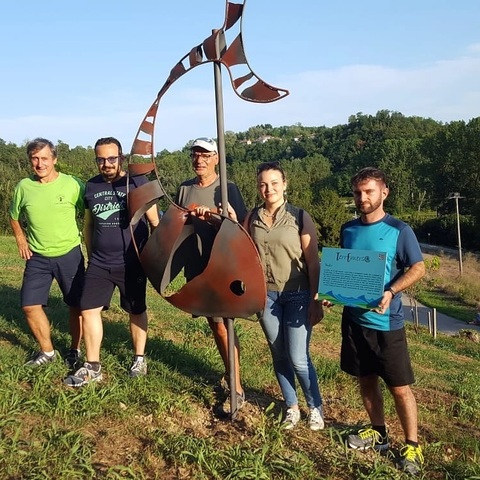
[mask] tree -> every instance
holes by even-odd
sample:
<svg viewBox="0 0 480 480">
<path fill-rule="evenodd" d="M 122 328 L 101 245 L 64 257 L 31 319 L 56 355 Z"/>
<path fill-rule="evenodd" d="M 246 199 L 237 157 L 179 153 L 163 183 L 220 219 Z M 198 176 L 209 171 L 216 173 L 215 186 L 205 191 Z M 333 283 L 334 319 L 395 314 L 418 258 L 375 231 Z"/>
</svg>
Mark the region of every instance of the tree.
<svg viewBox="0 0 480 480">
<path fill-rule="evenodd" d="M 340 228 L 345 222 L 351 219 L 351 215 L 348 211 L 345 201 L 339 197 L 337 193 L 329 189 L 325 189 L 320 193 L 318 202 L 312 208 L 311 215 L 317 225 L 318 231 L 318 242 L 323 246 L 330 246 L 334 247 L 339 245 L 340 235 Z"/>
</svg>

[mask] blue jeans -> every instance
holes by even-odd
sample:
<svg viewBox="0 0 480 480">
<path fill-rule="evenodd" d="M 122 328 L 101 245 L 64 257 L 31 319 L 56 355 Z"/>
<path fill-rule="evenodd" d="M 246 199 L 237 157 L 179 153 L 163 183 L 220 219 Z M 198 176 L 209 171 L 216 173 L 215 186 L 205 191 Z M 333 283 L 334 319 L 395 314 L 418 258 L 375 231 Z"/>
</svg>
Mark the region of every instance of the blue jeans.
<svg viewBox="0 0 480 480">
<path fill-rule="evenodd" d="M 297 378 L 304 394 L 308 407 L 312 408 L 321 406 L 322 400 L 319 388 L 317 375 L 309 354 L 309 346 L 312 328 L 308 319 L 308 308 L 310 300 L 310 291 L 290 292 L 280 292 L 268 291 L 266 305 L 260 322 L 268 342 L 272 356 L 274 370 L 287 406 L 290 407 L 298 404 L 296 389 L 295 377 Z"/>
</svg>

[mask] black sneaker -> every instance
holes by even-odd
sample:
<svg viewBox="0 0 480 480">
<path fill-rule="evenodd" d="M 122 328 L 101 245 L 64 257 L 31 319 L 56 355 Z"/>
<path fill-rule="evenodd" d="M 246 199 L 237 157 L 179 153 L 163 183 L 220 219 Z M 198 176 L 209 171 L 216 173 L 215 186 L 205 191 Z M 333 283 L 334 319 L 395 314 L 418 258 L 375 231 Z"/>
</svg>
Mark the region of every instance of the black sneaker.
<svg viewBox="0 0 480 480">
<path fill-rule="evenodd" d="M 347 446 L 353 449 L 366 450 L 372 448 L 379 451 L 383 451 L 388 450 L 389 446 L 389 442 L 388 435 L 384 437 L 377 431 L 370 427 L 363 429 L 359 430 L 356 434 L 349 435 L 347 439 Z"/>
<path fill-rule="evenodd" d="M 70 371 L 75 371 L 76 369 L 80 367 L 82 355 L 80 351 L 76 349 L 70 349 L 64 358 L 65 365 L 69 368 Z"/>
<path fill-rule="evenodd" d="M 45 353 L 46 352 L 40 351 L 36 353 L 35 353 L 30 360 L 25 363 L 24 366 L 31 367 L 37 367 L 46 364 L 55 360 L 56 359 L 56 355 L 55 351 L 54 354 L 50 356 Z"/>
</svg>

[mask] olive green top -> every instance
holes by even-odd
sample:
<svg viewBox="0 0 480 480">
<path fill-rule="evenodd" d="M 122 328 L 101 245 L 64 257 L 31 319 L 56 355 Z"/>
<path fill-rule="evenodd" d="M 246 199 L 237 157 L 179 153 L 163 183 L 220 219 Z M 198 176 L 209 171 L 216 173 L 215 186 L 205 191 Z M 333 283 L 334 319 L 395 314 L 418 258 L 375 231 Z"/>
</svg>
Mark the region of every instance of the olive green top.
<svg viewBox="0 0 480 480">
<path fill-rule="evenodd" d="M 300 209 L 285 202 L 277 212 L 272 226 L 268 227 L 262 219 L 263 207 L 253 210 L 249 222 L 249 227 L 251 236 L 258 249 L 265 273 L 267 291 L 297 291 L 310 289 L 306 263 L 300 241 Z"/>
</svg>

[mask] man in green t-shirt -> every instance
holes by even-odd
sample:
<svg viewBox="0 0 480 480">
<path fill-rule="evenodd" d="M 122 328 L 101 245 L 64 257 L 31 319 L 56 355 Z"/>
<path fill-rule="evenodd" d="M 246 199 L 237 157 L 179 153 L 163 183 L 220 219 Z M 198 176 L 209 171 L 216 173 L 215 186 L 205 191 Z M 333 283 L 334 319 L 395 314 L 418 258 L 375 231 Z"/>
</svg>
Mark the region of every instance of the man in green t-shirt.
<svg viewBox="0 0 480 480">
<path fill-rule="evenodd" d="M 71 337 L 71 345 L 65 359 L 66 364 L 73 370 L 76 366 L 80 356 L 81 324 L 79 304 L 84 274 L 84 260 L 80 245 L 81 239 L 76 217 L 78 212 L 83 213 L 83 201 L 84 185 L 75 177 L 58 172 L 55 167 L 57 163 L 57 152 L 52 142 L 43 138 L 37 138 L 27 144 L 27 154 L 33 170 L 33 175 L 20 181 L 16 186 L 9 210 L 10 222 L 21 258 L 26 261 L 21 291 L 21 306 L 29 326 L 41 349 L 24 365 L 34 367 L 53 361 L 56 355 L 51 336 L 50 323 L 43 308 L 47 305 L 50 288 L 55 277 L 62 292 L 64 301 L 69 307 L 69 320 Z"/>
</svg>

